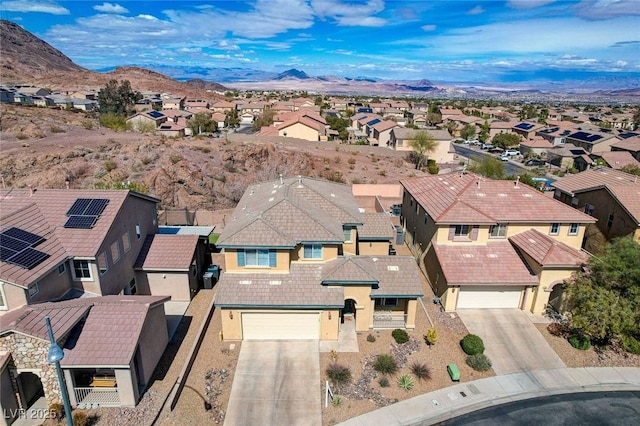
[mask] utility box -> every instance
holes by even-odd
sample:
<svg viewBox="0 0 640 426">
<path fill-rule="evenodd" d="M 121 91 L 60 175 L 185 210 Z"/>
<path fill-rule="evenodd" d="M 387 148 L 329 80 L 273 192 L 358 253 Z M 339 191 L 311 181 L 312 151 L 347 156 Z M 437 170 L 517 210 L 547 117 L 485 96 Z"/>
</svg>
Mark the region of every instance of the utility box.
<svg viewBox="0 0 640 426">
<path fill-rule="evenodd" d="M 204 289 L 212 289 L 214 284 L 213 279 L 213 273 L 211 272 L 205 272 L 203 275 Z"/>
<path fill-rule="evenodd" d="M 404 232 L 402 227 L 398 225 L 395 225 L 396 237 L 396 246 L 400 246 L 404 244 Z"/>
<path fill-rule="evenodd" d="M 460 380 L 460 373 L 458 368 L 456 364 L 450 364 L 448 365 L 447 366 L 447 371 L 453 381 L 459 382 Z"/>
<path fill-rule="evenodd" d="M 207 272 L 208 272 L 212 273 L 212 277 L 213 281 L 214 284 L 218 282 L 220 275 L 220 269 L 219 265 L 212 265 L 208 268 Z"/>
</svg>

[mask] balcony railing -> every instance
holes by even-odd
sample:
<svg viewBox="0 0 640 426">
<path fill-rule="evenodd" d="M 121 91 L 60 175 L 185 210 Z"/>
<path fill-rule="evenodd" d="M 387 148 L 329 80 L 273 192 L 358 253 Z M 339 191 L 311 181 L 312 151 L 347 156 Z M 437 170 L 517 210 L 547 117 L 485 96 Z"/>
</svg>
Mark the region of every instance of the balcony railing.
<svg viewBox="0 0 640 426">
<path fill-rule="evenodd" d="M 374 312 L 373 317 L 373 328 L 405 328 L 406 324 L 407 315 L 402 313 L 384 312 Z"/>
<path fill-rule="evenodd" d="M 74 390 L 76 400 L 78 406 L 93 406 L 95 405 L 107 407 L 116 407 L 120 406 L 120 401 L 117 387 L 112 388 L 96 387 L 76 387 Z"/>
</svg>

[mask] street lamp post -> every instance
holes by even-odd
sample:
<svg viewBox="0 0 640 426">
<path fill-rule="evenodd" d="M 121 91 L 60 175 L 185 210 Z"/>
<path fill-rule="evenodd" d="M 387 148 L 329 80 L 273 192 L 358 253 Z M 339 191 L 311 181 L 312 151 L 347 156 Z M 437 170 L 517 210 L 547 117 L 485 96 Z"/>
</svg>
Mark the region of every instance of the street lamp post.
<svg viewBox="0 0 640 426">
<path fill-rule="evenodd" d="M 64 352 L 56 342 L 53 333 L 49 316 L 45 316 L 45 321 L 48 332 L 51 345 L 48 354 L 48 362 L 55 364 L 62 398 L 63 400 L 64 408 L 68 426 L 73 426 L 73 423 L 71 415 L 71 409 L 66 387 L 61 367 L 60 366 L 60 362 L 64 357 Z"/>
</svg>

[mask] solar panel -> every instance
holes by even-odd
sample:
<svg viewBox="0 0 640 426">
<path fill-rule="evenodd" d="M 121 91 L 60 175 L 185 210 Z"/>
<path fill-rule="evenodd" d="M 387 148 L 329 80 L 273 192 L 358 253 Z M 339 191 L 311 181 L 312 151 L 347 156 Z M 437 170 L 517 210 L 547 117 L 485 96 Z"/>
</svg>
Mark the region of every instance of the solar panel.
<svg viewBox="0 0 640 426">
<path fill-rule="evenodd" d="M 0 261 L 6 261 L 11 257 L 17 253 L 17 251 L 15 251 L 9 248 L 4 246 L 0 246 Z"/>
<path fill-rule="evenodd" d="M 40 236 L 16 227 L 12 227 L 2 232 L 3 235 L 6 235 L 15 239 L 24 241 L 29 245 L 36 245 L 45 240 L 44 238 Z"/>
<path fill-rule="evenodd" d="M 4 248 L 8 248 L 17 252 L 21 250 L 32 245 L 24 241 L 13 238 L 3 233 L 0 236 L 0 245 Z"/>
<path fill-rule="evenodd" d="M 92 199 L 89 205 L 83 214 L 88 215 L 92 215 L 99 216 L 104 210 L 109 201 L 108 199 Z"/>
<path fill-rule="evenodd" d="M 150 117 L 155 118 L 159 118 L 164 116 L 165 115 L 159 112 L 154 110 L 147 113 Z"/>
<path fill-rule="evenodd" d="M 587 142 L 593 142 L 598 140 L 602 138 L 602 136 L 597 134 L 592 134 L 585 132 L 576 132 L 569 137 Z"/>
<path fill-rule="evenodd" d="M 29 247 L 16 254 L 7 260 L 7 262 L 15 264 L 23 268 L 31 269 L 49 257 L 50 255 L 41 251 L 33 249 Z"/>
<path fill-rule="evenodd" d="M 75 215 L 71 215 L 67 221 L 64 226 L 64 228 L 79 229 L 91 229 L 94 225 L 97 220 L 97 216 Z"/>
<path fill-rule="evenodd" d="M 533 128 L 534 126 L 534 124 L 526 123 L 521 123 L 517 125 L 514 127 L 525 130 L 529 130 Z"/>
<path fill-rule="evenodd" d="M 83 213 L 92 200 L 93 199 L 79 198 L 78 198 L 71 207 L 66 214 L 67 216 L 74 215 L 79 215 L 83 214 Z"/>
</svg>

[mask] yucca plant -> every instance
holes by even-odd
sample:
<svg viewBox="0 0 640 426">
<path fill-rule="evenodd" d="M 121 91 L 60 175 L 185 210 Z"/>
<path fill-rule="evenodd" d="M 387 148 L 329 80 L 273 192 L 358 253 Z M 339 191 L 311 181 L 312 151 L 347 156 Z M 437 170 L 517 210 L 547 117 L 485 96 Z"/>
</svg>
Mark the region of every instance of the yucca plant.
<svg viewBox="0 0 640 426">
<path fill-rule="evenodd" d="M 408 374 L 404 374 L 397 378 L 397 380 L 398 386 L 407 392 L 413 389 L 414 385 L 414 381 L 412 377 Z"/>
</svg>

